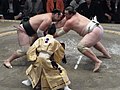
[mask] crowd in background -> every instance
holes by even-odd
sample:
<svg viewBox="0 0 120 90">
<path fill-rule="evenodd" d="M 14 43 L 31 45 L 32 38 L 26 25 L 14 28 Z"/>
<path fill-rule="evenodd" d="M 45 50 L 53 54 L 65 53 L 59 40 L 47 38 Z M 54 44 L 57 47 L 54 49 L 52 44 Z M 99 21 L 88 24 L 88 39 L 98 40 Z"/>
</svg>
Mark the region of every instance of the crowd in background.
<svg viewBox="0 0 120 90">
<path fill-rule="evenodd" d="M 25 17 L 31 17 L 37 14 L 49 13 L 50 12 L 55 8 L 59 9 L 63 12 L 65 8 L 69 5 L 72 0 L 0 0 L 0 18 L 2 19 L 19 20 L 20 20 Z M 97 20 L 101 23 L 120 23 L 120 0 L 85 0 L 85 2 L 79 5 L 79 6 L 76 10 L 76 11 L 90 19 L 91 19 L 95 16 L 97 16 Z"/>
</svg>

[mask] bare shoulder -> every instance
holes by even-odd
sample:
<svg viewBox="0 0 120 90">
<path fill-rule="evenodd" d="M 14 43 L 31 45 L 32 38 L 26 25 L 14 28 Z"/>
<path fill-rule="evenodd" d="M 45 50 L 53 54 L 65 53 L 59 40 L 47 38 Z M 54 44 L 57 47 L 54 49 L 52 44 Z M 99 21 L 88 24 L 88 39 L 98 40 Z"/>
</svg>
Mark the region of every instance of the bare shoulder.
<svg viewBox="0 0 120 90">
<path fill-rule="evenodd" d="M 73 25 L 72 20 L 67 20 L 65 24 L 64 25 L 63 30 L 64 28 L 64 31 L 68 32 L 72 27 Z"/>
<path fill-rule="evenodd" d="M 74 20 L 70 19 L 66 21 L 65 25 L 69 26 L 72 25 L 73 21 Z"/>
</svg>

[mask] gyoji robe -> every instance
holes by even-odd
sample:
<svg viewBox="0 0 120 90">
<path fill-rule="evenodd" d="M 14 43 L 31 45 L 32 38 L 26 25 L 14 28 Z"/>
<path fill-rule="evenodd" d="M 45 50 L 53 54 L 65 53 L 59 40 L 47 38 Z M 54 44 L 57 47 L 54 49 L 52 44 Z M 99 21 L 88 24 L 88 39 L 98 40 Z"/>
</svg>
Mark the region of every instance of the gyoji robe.
<svg viewBox="0 0 120 90">
<path fill-rule="evenodd" d="M 67 73 L 65 69 L 59 64 L 62 60 L 62 59 L 64 56 L 64 49 L 58 41 L 53 38 L 53 36 L 48 34 L 44 37 L 42 37 L 36 40 L 34 44 L 30 47 L 27 53 L 28 62 L 29 61 L 33 61 L 33 65 L 32 63 L 26 71 L 26 73 L 28 77 L 32 83 L 32 87 L 34 88 L 38 83 L 41 85 L 41 90 L 56 90 L 70 84 L 70 81 L 67 75 Z M 61 73 L 59 72 L 61 71 L 57 70 L 52 66 L 50 58 L 52 54 L 53 56 L 53 57 L 58 66 L 62 71 Z"/>
</svg>

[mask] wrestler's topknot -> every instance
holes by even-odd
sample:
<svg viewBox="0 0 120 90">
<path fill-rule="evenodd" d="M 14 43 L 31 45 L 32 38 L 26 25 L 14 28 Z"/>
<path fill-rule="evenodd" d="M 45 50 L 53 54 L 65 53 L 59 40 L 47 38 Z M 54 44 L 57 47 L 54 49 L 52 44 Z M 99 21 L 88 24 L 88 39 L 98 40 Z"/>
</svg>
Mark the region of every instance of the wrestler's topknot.
<svg viewBox="0 0 120 90">
<path fill-rule="evenodd" d="M 58 13 L 60 16 L 61 11 L 58 9 L 53 9 L 52 13 L 54 14 Z"/>
<path fill-rule="evenodd" d="M 76 10 L 71 6 L 68 6 L 65 10 L 66 10 L 70 13 L 68 14 L 76 14 Z"/>
</svg>

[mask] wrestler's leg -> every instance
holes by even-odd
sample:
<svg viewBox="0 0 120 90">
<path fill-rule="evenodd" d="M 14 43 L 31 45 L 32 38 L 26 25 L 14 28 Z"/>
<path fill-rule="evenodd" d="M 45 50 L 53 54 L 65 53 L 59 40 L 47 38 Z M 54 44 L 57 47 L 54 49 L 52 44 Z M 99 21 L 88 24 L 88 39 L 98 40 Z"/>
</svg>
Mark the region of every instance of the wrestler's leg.
<svg viewBox="0 0 120 90">
<path fill-rule="evenodd" d="M 30 39 L 30 45 L 32 45 L 38 38 L 37 34 L 34 34 Z"/>
<path fill-rule="evenodd" d="M 90 48 L 83 48 L 84 50 L 83 51 L 79 50 L 79 46 L 80 47 L 78 44 L 78 50 L 83 54 L 95 62 L 95 67 L 93 71 L 94 72 L 95 72 L 99 69 L 102 62 L 102 61 L 98 59 L 94 53 L 92 52 Z M 80 44 L 80 43 L 79 42 L 79 44 Z"/>
<path fill-rule="evenodd" d="M 19 44 L 21 48 L 21 50 L 18 50 L 13 53 L 8 59 L 4 61 L 4 66 L 6 66 L 8 68 L 12 68 L 11 62 L 16 59 L 20 57 L 25 55 L 28 48 L 29 48 L 30 44 L 29 37 L 28 36 L 23 29 L 19 28 L 18 31 L 18 38 Z"/>
<path fill-rule="evenodd" d="M 24 56 L 26 54 L 20 50 L 18 50 L 14 52 L 13 53 L 9 58 L 4 61 L 3 65 L 8 68 L 12 68 L 11 62 L 20 57 Z"/>
<path fill-rule="evenodd" d="M 20 46 L 23 46 L 30 45 L 30 39 L 28 35 L 26 33 L 22 25 L 18 27 L 18 32 L 17 30 L 18 36 L 18 41 Z"/>
<path fill-rule="evenodd" d="M 91 47 L 95 45 L 98 41 L 99 37 L 95 35 L 97 34 L 93 32 L 91 33 L 90 33 L 84 36 L 83 38 L 78 45 L 78 50 L 86 56 L 88 57 L 95 62 L 95 67 L 93 71 L 94 72 L 96 72 L 99 68 L 102 62 L 101 60 L 97 58 L 95 54 L 94 54 L 90 48 Z"/>
<path fill-rule="evenodd" d="M 94 45 L 94 48 L 103 53 L 104 57 L 108 58 L 112 58 L 111 57 L 109 53 L 106 49 L 102 44 L 101 42 L 96 42 L 98 43 Z"/>
</svg>

